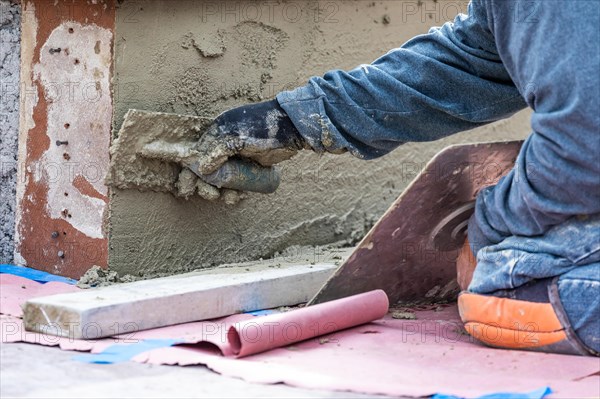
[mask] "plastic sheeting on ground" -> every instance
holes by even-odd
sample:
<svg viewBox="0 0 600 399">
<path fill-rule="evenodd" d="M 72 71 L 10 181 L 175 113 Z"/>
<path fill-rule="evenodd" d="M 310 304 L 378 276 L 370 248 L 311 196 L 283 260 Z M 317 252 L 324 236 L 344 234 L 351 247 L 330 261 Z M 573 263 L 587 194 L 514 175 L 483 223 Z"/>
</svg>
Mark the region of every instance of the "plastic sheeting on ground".
<svg viewBox="0 0 600 399">
<path fill-rule="evenodd" d="M 600 397 L 600 359 L 594 358 L 492 349 L 480 346 L 464 334 L 455 306 L 447 306 L 434 309 L 415 309 L 416 320 L 397 320 L 387 316 L 377 321 L 239 359 L 222 355 L 228 344 L 228 332 L 231 326 L 249 325 L 260 318 L 248 314 L 236 315 L 217 320 L 190 323 L 128 334 L 96 341 L 72 340 L 23 331 L 21 318 L 10 316 L 1 316 L 2 342 L 30 342 L 45 345 L 55 345 L 64 350 L 88 351 L 93 354 L 114 353 L 117 345 L 127 345 L 131 361 L 156 364 L 183 365 L 202 364 L 222 374 L 260 383 L 284 383 L 298 387 L 348 391 L 396 396 L 429 396 L 439 392 L 460 397 L 476 397 L 498 392 L 529 392 L 537 388 L 550 386 L 553 392 L 549 397 Z M 14 308 L 12 295 L 5 297 L 4 290 L 16 290 L 15 285 L 33 286 L 37 283 L 1 276 L 2 308 Z M 46 294 L 41 288 L 25 290 L 35 296 Z M 326 332 L 327 319 L 312 327 Z M 297 326 L 287 326 L 287 334 L 297 334 Z M 257 340 L 265 337 L 247 335 L 246 339 Z M 28 294 L 18 296 L 18 301 L 27 300 Z M 65 293 L 74 288 L 64 284 Z M 131 345 L 147 345 L 137 349 Z"/>
</svg>

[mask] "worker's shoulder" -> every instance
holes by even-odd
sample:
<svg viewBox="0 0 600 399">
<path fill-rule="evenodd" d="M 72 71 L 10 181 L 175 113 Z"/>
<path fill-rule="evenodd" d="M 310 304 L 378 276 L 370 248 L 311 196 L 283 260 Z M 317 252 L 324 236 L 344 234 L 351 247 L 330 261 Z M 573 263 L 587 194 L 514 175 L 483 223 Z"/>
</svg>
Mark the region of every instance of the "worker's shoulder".
<svg viewBox="0 0 600 399">
<path fill-rule="evenodd" d="M 577 18 L 578 22 L 584 24 L 590 24 L 596 22 L 600 19 L 600 0 L 577 0 L 565 2 L 558 0 L 530 1 L 502 0 L 472 0 L 470 4 L 474 12 L 485 12 L 488 18 L 509 23 L 524 24 L 541 24 L 550 22 L 555 23 L 560 21 L 569 22 L 574 22 L 572 18 Z"/>
</svg>

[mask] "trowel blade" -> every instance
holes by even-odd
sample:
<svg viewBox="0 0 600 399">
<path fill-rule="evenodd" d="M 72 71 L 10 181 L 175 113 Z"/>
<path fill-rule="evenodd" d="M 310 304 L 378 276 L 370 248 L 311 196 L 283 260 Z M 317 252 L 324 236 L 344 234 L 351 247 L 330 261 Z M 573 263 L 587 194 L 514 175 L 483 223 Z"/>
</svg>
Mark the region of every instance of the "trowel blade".
<svg viewBox="0 0 600 399">
<path fill-rule="evenodd" d="M 210 118 L 136 110 L 129 110 L 125 116 L 121 128 L 111 146 L 111 167 L 106 180 L 109 185 L 122 189 L 134 188 L 143 191 L 153 191 L 177 193 L 176 185 L 181 165 L 177 158 L 186 159 L 193 147 L 212 122 Z"/>
</svg>

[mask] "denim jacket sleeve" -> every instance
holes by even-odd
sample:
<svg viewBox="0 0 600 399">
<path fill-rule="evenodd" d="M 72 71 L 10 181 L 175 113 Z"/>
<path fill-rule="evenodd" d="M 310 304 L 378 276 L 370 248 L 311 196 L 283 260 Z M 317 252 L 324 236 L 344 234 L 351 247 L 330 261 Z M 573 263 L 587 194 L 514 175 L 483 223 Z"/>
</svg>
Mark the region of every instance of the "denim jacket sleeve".
<svg viewBox="0 0 600 399">
<path fill-rule="evenodd" d="M 406 142 L 431 141 L 507 117 L 526 106 L 497 53 L 494 38 L 488 27 L 486 8 L 478 2 L 470 3 L 468 15 L 458 15 L 454 21 L 416 37 L 368 65 L 362 65 L 351 71 L 332 70 L 321 77 L 312 77 L 308 84 L 295 90 L 280 93 L 276 98 L 311 147 L 318 152 L 342 153 L 348 151 L 354 156 L 364 159 L 371 159 L 384 155 Z"/>
</svg>

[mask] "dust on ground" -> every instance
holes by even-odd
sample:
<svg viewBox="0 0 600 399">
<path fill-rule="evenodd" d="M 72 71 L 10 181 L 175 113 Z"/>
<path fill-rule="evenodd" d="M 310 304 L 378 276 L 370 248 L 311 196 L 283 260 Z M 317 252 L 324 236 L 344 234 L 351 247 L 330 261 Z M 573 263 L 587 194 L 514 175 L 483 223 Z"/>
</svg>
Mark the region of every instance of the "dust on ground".
<svg viewBox="0 0 600 399">
<path fill-rule="evenodd" d="M 391 313 L 392 318 L 395 319 L 414 320 L 417 318 L 415 313 L 411 311 L 402 311 L 404 312 L 398 311 L 396 311 Z"/>
</svg>

